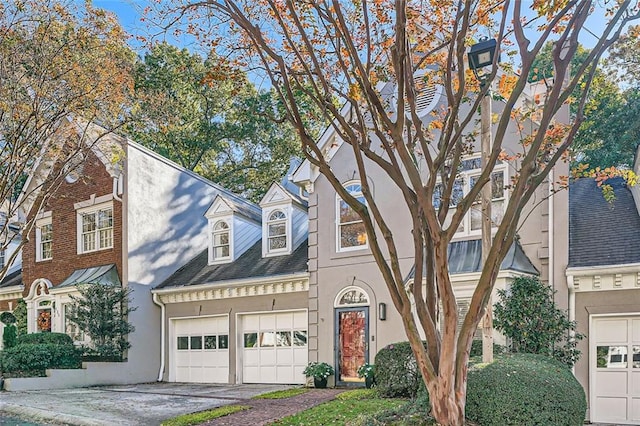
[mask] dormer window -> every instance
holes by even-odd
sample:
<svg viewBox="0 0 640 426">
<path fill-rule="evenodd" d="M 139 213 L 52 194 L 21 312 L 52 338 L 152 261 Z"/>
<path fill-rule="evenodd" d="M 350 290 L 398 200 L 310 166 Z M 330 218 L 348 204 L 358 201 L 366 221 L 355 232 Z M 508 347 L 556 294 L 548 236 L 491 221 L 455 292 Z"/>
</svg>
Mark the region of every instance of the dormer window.
<svg viewBox="0 0 640 426">
<path fill-rule="evenodd" d="M 282 210 L 276 210 L 269 215 L 268 220 L 268 249 L 270 253 L 287 250 L 287 215 Z"/>
<path fill-rule="evenodd" d="M 230 241 L 230 228 L 228 222 L 221 220 L 214 224 L 212 234 L 212 247 L 213 261 L 229 260 L 231 256 Z"/>
</svg>

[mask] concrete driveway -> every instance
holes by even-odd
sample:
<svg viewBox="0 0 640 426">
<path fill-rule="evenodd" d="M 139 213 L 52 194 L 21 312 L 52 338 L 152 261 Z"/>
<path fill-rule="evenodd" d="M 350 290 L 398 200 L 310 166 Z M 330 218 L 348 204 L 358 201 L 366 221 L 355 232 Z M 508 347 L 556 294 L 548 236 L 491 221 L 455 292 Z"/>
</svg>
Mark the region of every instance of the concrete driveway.
<svg viewBox="0 0 640 426">
<path fill-rule="evenodd" d="M 183 414 L 205 410 L 225 405 L 238 403 L 253 396 L 271 391 L 290 388 L 284 385 L 219 385 L 160 383 L 39 391 L 11 392 L 0 392 L 0 410 L 15 416 L 26 418 L 45 424 L 98 425 L 159 425 L 163 420 Z"/>
</svg>

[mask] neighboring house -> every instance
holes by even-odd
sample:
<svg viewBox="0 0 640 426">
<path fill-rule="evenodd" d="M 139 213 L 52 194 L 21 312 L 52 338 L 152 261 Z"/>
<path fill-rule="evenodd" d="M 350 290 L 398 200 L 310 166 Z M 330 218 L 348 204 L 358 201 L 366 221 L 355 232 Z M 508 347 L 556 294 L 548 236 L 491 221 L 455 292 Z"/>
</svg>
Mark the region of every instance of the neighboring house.
<svg viewBox="0 0 640 426">
<path fill-rule="evenodd" d="M 21 298 L 24 287 L 22 283 L 21 266 L 22 257 L 19 251 L 12 263 L 8 268 L 2 280 L 0 280 L 0 312 L 12 312 L 16 307 L 16 300 Z M 0 251 L 0 268 L 4 268 L 20 245 L 21 239 L 19 228 L 9 224 L 6 229 L 11 234 L 6 237 L 10 239 L 8 244 L 4 244 L 4 249 Z M 3 340 L 4 324 L 0 322 L 0 349 L 3 349 Z M 6 220 L 6 215 L 0 212 L 0 227 Z"/>
<path fill-rule="evenodd" d="M 126 383 L 155 381 L 160 365 L 160 308 L 153 303 L 150 289 L 163 281 L 207 245 L 208 239 L 206 211 L 213 200 L 220 194 L 242 207 L 249 204 L 218 186 L 135 143 L 113 134 L 108 134 L 88 151 L 80 168 L 73 171 L 55 192 L 41 211 L 26 211 L 26 215 L 36 215 L 36 223 L 23 250 L 22 267 L 23 295 L 28 307 L 28 329 L 30 333 L 45 331 L 66 332 L 80 342 L 88 341 L 66 318 L 71 295 L 77 294 L 77 284 L 101 285 L 107 283 L 121 285 L 132 290 L 131 305 L 137 309 L 128 316 L 136 330 L 128 336 L 131 346 L 126 355 L 127 361 L 114 367 L 114 373 L 104 373 L 96 382 Z M 48 164 L 40 164 L 26 184 L 28 191 L 47 171 Z M 18 294 L 13 293 L 13 300 L 3 300 L 3 306 L 17 301 Z M 92 382 L 75 381 L 75 386 Z M 65 387 L 63 380 L 54 386 Z"/>
<path fill-rule="evenodd" d="M 202 235 L 209 239 L 206 248 L 153 290 L 154 301 L 162 305 L 163 362 L 158 380 L 183 382 L 232 383 L 305 383 L 303 371 L 308 361 L 308 302 L 307 239 L 308 224 L 306 202 L 290 190 L 298 188 L 277 184 L 272 185 L 258 206 L 222 195 L 201 202 L 212 203 L 203 215 L 209 223 Z"/>
<path fill-rule="evenodd" d="M 585 389 L 589 408 L 587 418 L 592 422 L 611 424 L 640 424 L 640 244 L 640 217 L 637 210 L 640 205 L 640 187 L 628 188 L 620 178 L 607 180 L 613 187 L 616 198 L 612 204 L 605 200 L 599 187 L 590 179 L 581 179 L 570 185 L 570 232 L 569 263 L 566 276 L 570 298 L 569 314 L 571 318 L 577 320 L 578 331 L 587 337 L 577 345 L 583 356 L 575 367 L 575 375 Z M 636 172 L 640 172 L 636 154 Z"/>
<path fill-rule="evenodd" d="M 406 340 L 400 315 L 394 308 L 391 298 L 367 243 L 367 237 L 361 220 L 340 198 L 328 180 L 306 160 L 294 174 L 293 180 L 309 193 L 309 360 L 330 362 L 336 369 L 335 382 L 340 385 L 361 381 L 357 376 L 357 367 L 365 362 L 373 363 L 377 352 L 390 343 Z M 539 188 L 531 204 L 522 215 L 524 221 L 509 254 L 502 264 L 495 289 L 506 288 L 515 277 L 525 274 L 537 274 L 559 291 L 558 302 L 561 307 L 567 308 L 567 292 L 564 283 L 564 273 L 567 263 L 568 234 L 567 227 L 567 192 L 561 192 L 548 199 L 549 189 L 546 184 Z M 455 293 L 463 315 L 480 276 L 480 223 L 470 211 L 449 249 L 450 271 Z M 396 207 L 404 204 L 401 193 L 383 171 L 372 166 L 366 176 L 375 197 L 383 197 L 384 202 L 379 204 L 382 214 L 388 221 L 399 251 L 400 266 L 407 279 L 407 285 L 411 284 L 413 271 L 413 243 L 408 210 Z M 317 143 L 346 189 L 353 195 L 362 199 L 360 180 L 351 146 L 344 143 L 330 127 Z M 507 186 L 514 172 L 505 164 L 497 164 L 493 178 L 503 183 L 502 190 L 493 191 L 492 216 L 497 223 L 509 197 Z M 416 103 L 419 107 L 418 115 L 429 121 L 430 112 L 446 101 L 437 87 L 424 89 Z M 459 190 L 466 192 L 474 176 L 480 173 L 479 155 L 473 155 L 463 160 Z M 518 132 L 515 126 L 510 125 L 503 148 L 510 154 L 520 150 Z M 556 176 L 568 174 L 566 164 L 559 164 L 554 172 Z M 502 103 L 494 100 L 493 111 L 501 111 Z M 497 332 L 494 336 L 497 343 L 505 341 Z"/>
</svg>

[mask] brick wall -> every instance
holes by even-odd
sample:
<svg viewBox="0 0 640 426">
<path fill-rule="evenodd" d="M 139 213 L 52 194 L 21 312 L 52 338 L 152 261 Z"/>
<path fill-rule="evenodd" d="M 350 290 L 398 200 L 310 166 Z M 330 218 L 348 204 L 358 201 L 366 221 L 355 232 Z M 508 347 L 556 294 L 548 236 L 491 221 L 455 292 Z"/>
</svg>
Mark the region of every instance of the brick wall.
<svg viewBox="0 0 640 426">
<path fill-rule="evenodd" d="M 82 177 L 74 183 L 63 182 L 61 186 L 49 200 L 43 211 L 52 211 L 53 239 L 53 258 L 49 260 L 36 262 L 36 248 L 35 227 L 29 236 L 29 240 L 23 248 L 22 279 L 25 286 L 24 295 L 26 296 L 33 281 L 39 278 L 46 278 L 55 286 L 59 284 L 71 274 L 74 270 L 115 263 L 120 275 L 122 270 L 122 203 L 113 199 L 113 248 L 84 254 L 77 254 L 77 217 L 74 204 L 83 201 L 89 200 L 92 194 L 98 197 L 112 193 L 113 181 L 102 163 L 91 151 L 85 162 Z"/>
</svg>

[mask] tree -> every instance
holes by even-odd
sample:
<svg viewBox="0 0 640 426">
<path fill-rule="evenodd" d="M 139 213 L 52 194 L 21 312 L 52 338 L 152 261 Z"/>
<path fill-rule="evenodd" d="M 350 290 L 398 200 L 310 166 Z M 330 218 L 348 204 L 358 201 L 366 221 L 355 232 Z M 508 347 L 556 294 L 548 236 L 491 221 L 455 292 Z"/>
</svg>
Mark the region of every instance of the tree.
<svg viewBox="0 0 640 426">
<path fill-rule="evenodd" d="M 638 18 L 638 11 L 626 0 L 612 5 L 605 30 L 572 78 L 567 70 L 578 49 L 578 39 L 592 10 L 590 1 L 544 2 L 509 2 L 487 0 L 431 1 L 378 0 L 369 2 L 305 2 L 262 0 L 215 0 L 204 2 L 175 1 L 163 10 L 168 23 L 190 16 L 189 32 L 254 70 L 263 70 L 284 105 L 284 116 L 297 130 L 306 159 L 331 183 L 338 195 L 360 216 L 366 229 L 368 245 L 401 319 L 429 394 L 433 417 L 442 425 L 461 425 L 464 421 L 468 356 L 474 333 L 483 316 L 502 261 L 513 242 L 523 210 L 552 168 L 565 156 L 584 117 L 586 95 L 599 59 L 629 21 Z M 458 327 L 458 308 L 448 272 L 447 248 L 463 218 L 472 207 L 499 159 L 509 162 L 516 175 L 510 186 L 510 195 L 462 325 Z M 480 85 L 466 65 L 467 46 L 490 27 L 505 58 L 518 57 L 517 73 L 499 73 L 496 61 L 484 77 L 498 86 L 504 107 L 497 113 L 491 150 L 474 187 L 451 203 L 461 159 L 473 149 L 473 126 L 478 108 L 492 84 Z M 326 114 L 336 135 L 353 154 L 365 204 L 350 194 L 309 131 L 294 94 L 300 89 Z M 415 284 L 407 292 L 398 256 L 398 241 L 380 205 L 386 200 L 374 198 L 367 176 L 373 170 L 385 174 L 403 197 L 405 205 L 395 207 L 410 212 L 414 275 Z M 537 101 L 521 103 L 534 60 L 550 37 L 558 38 L 552 53 L 556 77 Z M 416 97 L 424 92 L 418 87 L 441 85 L 447 105 L 424 120 L 418 115 Z M 509 157 L 501 150 L 511 122 L 523 130 L 519 154 Z M 581 90 L 574 120 L 568 125 L 554 119 L 578 85 Z M 440 304 L 442 308 L 441 330 L 436 327 Z M 428 347 L 423 346 L 419 329 L 423 331 Z M 442 202 L 432 203 L 436 190 Z M 538 31 L 525 31 L 532 24 Z"/>
<path fill-rule="evenodd" d="M 177 163 L 255 201 L 259 201 L 274 180 L 284 176 L 291 156 L 301 156 L 300 144 L 291 126 L 272 121 L 278 101 L 271 91 L 259 92 L 247 78 L 246 74 L 213 52 L 205 60 L 198 54 L 163 43 L 156 44 L 137 66 L 135 75 L 137 104 L 133 121 L 127 126 L 132 138 Z M 319 123 L 312 126 L 319 129 Z"/>
<path fill-rule="evenodd" d="M 4 348 L 10 348 L 16 345 L 17 340 L 16 317 L 12 313 L 8 312 L 3 312 L 0 315 L 0 320 L 5 326 L 2 337 L 3 343 Z"/>
<path fill-rule="evenodd" d="M 499 300 L 494 307 L 494 327 L 507 337 L 511 339 L 510 350 L 515 353 L 531 353 L 544 355 L 555 358 L 571 367 L 577 362 L 580 356 L 580 352 L 576 347 L 576 342 L 585 336 L 576 332 L 576 323 L 567 319 L 566 313 L 557 308 L 554 301 L 555 291 L 548 285 L 542 282 L 536 277 L 518 277 L 513 282 L 508 291 L 498 290 Z"/>
<path fill-rule="evenodd" d="M 9 226 L 15 224 L 17 218 L 21 226 L 22 244 L 26 243 L 37 213 L 70 169 L 78 165 L 83 152 L 105 134 L 117 127 L 125 117 L 132 87 L 129 70 L 135 56 L 126 45 L 126 37 L 113 16 L 90 6 L 78 7 L 75 1 L 40 0 L 0 1 L 0 198 L 3 202 L 1 212 L 7 220 L 0 221 L 0 250 L 6 249 L 14 235 Z M 95 123 L 100 123 L 104 131 L 99 135 L 88 135 L 87 130 Z M 0 277 L 4 275 L 20 251 L 16 250 L 0 271 Z M 32 176 L 36 165 L 44 166 L 39 176 Z"/>
<path fill-rule="evenodd" d="M 17 334 L 20 336 L 28 333 L 27 316 L 27 308 L 26 303 L 24 299 L 20 299 L 17 303 L 17 305 L 13 312 L 16 319 Z"/>
<path fill-rule="evenodd" d="M 117 285 L 99 284 L 86 284 L 78 287 L 80 296 L 70 296 L 72 300 L 68 317 L 69 321 L 75 324 L 90 337 L 91 341 L 88 348 L 88 354 L 108 358 L 122 359 L 126 350 L 132 346 L 127 339 L 127 335 L 134 331 L 134 326 L 128 322 L 128 314 L 138 308 L 129 306 L 131 290 L 123 288 Z"/>
</svg>

